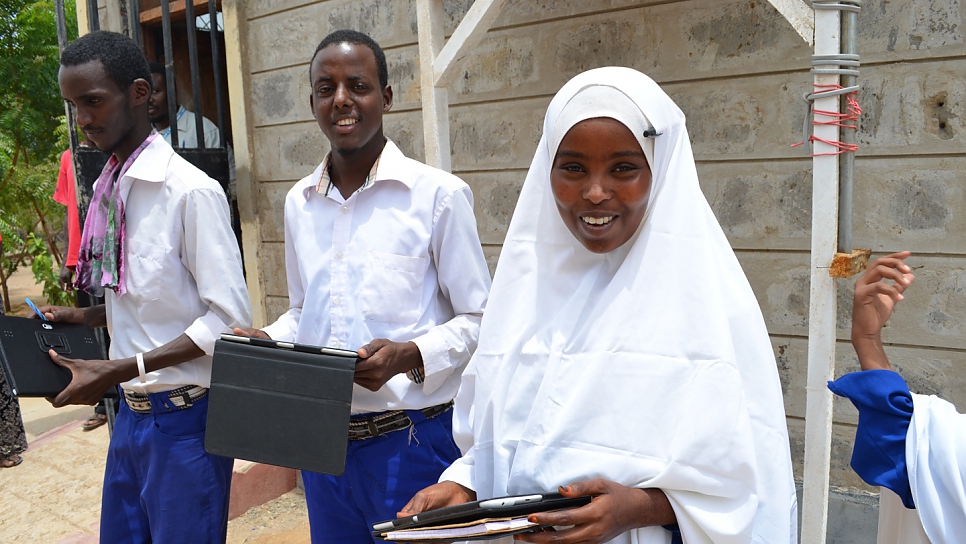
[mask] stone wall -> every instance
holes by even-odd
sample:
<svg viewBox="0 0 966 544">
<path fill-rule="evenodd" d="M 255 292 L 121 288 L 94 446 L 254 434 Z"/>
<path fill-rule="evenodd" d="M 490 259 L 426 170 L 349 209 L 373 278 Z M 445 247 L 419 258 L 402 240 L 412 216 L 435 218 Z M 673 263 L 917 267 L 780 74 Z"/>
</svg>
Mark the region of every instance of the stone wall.
<svg viewBox="0 0 966 544">
<path fill-rule="evenodd" d="M 467 60 L 449 92 L 453 170 L 473 187 L 481 238 L 491 266 L 495 266 L 508 221 L 538 138 L 545 109 L 555 91 L 574 74 L 596 66 L 628 65 L 658 80 L 685 112 L 704 191 L 749 276 L 766 318 L 780 368 L 797 479 L 801 477 L 805 404 L 812 159 L 800 148 L 789 147 L 800 140 L 807 107 L 801 96 L 810 90 L 809 48 L 769 3 L 758 0 L 508 0 L 494 26 Z M 867 0 L 859 18 L 863 112 L 856 171 L 855 246 L 872 248 L 878 254 L 912 248 L 917 279 L 884 334 L 890 356 L 917 392 L 941 394 L 966 409 L 966 86 L 965 8 L 960 0 Z M 248 105 L 253 211 L 245 226 L 257 235 L 258 273 L 266 316 L 269 322 L 287 308 L 283 253 L 282 203 L 289 186 L 312 171 L 326 152 L 326 143 L 308 107 L 308 63 L 317 43 L 330 31 L 348 26 L 371 34 L 386 50 L 396 102 L 385 120 L 387 134 L 410 156 L 423 157 L 414 0 L 248 0 L 239 8 Z M 831 484 L 871 492 L 848 467 L 856 414 L 850 404 L 836 402 Z M 852 281 L 839 282 L 839 374 L 858 369 L 848 341 Z M 446 1 L 447 36 L 470 6 L 471 0 Z"/>
</svg>

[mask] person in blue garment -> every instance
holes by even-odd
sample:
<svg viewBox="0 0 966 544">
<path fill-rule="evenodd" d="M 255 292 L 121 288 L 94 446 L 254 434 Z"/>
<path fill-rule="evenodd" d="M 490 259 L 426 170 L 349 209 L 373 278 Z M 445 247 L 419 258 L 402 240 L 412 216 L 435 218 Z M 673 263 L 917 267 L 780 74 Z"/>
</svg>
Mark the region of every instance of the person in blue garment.
<svg viewBox="0 0 966 544">
<path fill-rule="evenodd" d="M 848 374 L 829 384 L 831 391 L 850 400 L 859 411 L 859 423 L 857 428 L 851 466 L 864 481 L 884 488 L 880 496 L 879 543 L 966 543 L 966 415 L 960 414 L 952 404 L 937 397 L 911 393 L 907 383 L 892 367 L 883 347 L 881 331 L 914 279 L 911 268 L 906 262 L 912 253 L 905 251 L 877 259 L 855 283 L 851 339 L 862 370 Z"/>
<path fill-rule="evenodd" d="M 330 149 L 314 172 L 295 184 L 284 201 L 285 259 L 290 308 L 265 329 L 236 330 L 236 334 L 357 350 L 361 360 L 356 365 L 345 474 L 335 476 L 302 470 L 312 543 L 372 544 L 371 525 L 393 516 L 417 491 L 433 483 L 460 453 L 452 437 L 452 401 L 458 390 L 461 373 L 475 348 L 491 280 L 478 236 L 470 188 L 457 177 L 409 158 L 384 133 L 383 120 L 393 103 L 384 51 L 371 37 L 355 30 L 336 30 L 321 41 L 311 59 L 309 74 L 312 87 L 309 104 Z"/>
<path fill-rule="evenodd" d="M 39 310 L 51 321 L 108 328 L 111 339 L 108 360 L 72 359 L 50 351 L 53 362 L 72 371 L 71 383 L 50 402 L 56 407 L 96 403 L 110 387 L 120 386 L 122 401 L 107 453 L 99 529 L 100 543 L 225 543 L 233 459 L 208 454 L 204 449 L 212 355 L 216 338 L 234 327 L 249 327 L 251 314 L 239 249 L 231 230 L 227 199 L 219 184 L 175 153 L 150 124 L 146 108 L 151 89 L 149 66 L 139 46 L 131 39 L 115 32 L 94 31 L 74 41 L 61 53 L 58 80 L 61 94 L 76 114 L 77 123 L 88 140 L 111 157 L 98 178 L 83 229 L 74 285 L 105 303 L 85 308 L 42 306 Z"/>
</svg>

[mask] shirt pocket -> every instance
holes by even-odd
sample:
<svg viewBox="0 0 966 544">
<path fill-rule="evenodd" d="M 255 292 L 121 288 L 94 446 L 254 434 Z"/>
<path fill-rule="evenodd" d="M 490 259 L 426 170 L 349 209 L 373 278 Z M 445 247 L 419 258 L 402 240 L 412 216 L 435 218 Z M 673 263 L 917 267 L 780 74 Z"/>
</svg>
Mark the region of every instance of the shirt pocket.
<svg viewBox="0 0 966 544">
<path fill-rule="evenodd" d="M 399 324 L 411 324 L 417 321 L 421 313 L 422 291 L 424 274 L 428 261 L 428 257 L 413 257 L 373 251 L 369 251 L 365 262 L 360 293 L 362 312 L 365 319 L 379 322 Z"/>
<path fill-rule="evenodd" d="M 128 261 L 125 265 L 125 279 L 128 293 L 141 300 L 155 300 L 161 297 L 164 276 L 163 272 L 164 264 L 168 250 L 163 247 L 133 239 L 125 240 Z"/>
</svg>

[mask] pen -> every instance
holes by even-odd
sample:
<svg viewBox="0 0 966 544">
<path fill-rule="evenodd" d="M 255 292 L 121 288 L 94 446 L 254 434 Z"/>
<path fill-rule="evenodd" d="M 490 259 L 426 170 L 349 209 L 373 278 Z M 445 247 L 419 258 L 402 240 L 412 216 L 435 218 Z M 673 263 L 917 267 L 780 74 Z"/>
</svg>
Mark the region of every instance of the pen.
<svg viewBox="0 0 966 544">
<path fill-rule="evenodd" d="M 25 302 L 43 321 L 48 321 L 48 319 L 30 299 L 26 297 Z"/>
<path fill-rule="evenodd" d="M 373 531 L 378 532 L 383 532 L 399 526 L 406 522 L 410 522 L 414 523 L 418 522 L 418 515 L 414 515 L 409 518 L 400 518 L 393 520 L 388 521 L 373 525 Z"/>
</svg>

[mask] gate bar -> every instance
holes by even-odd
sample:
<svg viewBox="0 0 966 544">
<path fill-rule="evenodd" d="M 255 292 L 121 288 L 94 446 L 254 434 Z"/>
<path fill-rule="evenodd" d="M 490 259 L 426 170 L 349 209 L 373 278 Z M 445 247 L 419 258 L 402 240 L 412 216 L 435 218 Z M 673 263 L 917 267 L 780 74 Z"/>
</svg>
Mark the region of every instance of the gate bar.
<svg viewBox="0 0 966 544">
<path fill-rule="evenodd" d="M 225 133 L 226 127 L 225 111 L 223 101 L 223 86 L 221 78 L 221 59 L 220 61 L 217 33 L 217 11 L 216 0 L 209 0 L 209 13 L 211 29 L 210 34 L 212 57 L 214 84 L 216 99 L 216 105 L 217 121 L 219 129 L 220 141 L 221 148 L 227 148 Z"/>
<path fill-rule="evenodd" d="M 144 50 L 140 28 L 140 4 L 139 0 L 129 0 L 128 5 L 128 13 L 130 38 L 143 50 Z"/>
<path fill-rule="evenodd" d="M 165 59 L 165 73 L 169 120 L 169 124 L 171 140 L 170 145 L 176 149 L 179 147 L 179 137 L 177 125 L 177 107 L 176 93 L 174 85 L 175 80 L 173 46 L 171 32 L 171 18 L 169 0 L 161 0 L 162 16 L 162 25 L 163 43 Z"/>
<path fill-rule="evenodd" d="M 100 30 L 98 6 L 97 0 L 86 0 L 89 30 L 92 32 Z"/>
<path fill-rule="evenodd" d="M 204 139 L 200 75 L 197 46 L 196 25 L 194 10 L 193 0 L 189 0 L 185 2 L 185 10 L 187 30 L 189 61 L 192 89 L 196 138 L 198 148 L 206 149 L 206 143 Z"/>
</svg>

